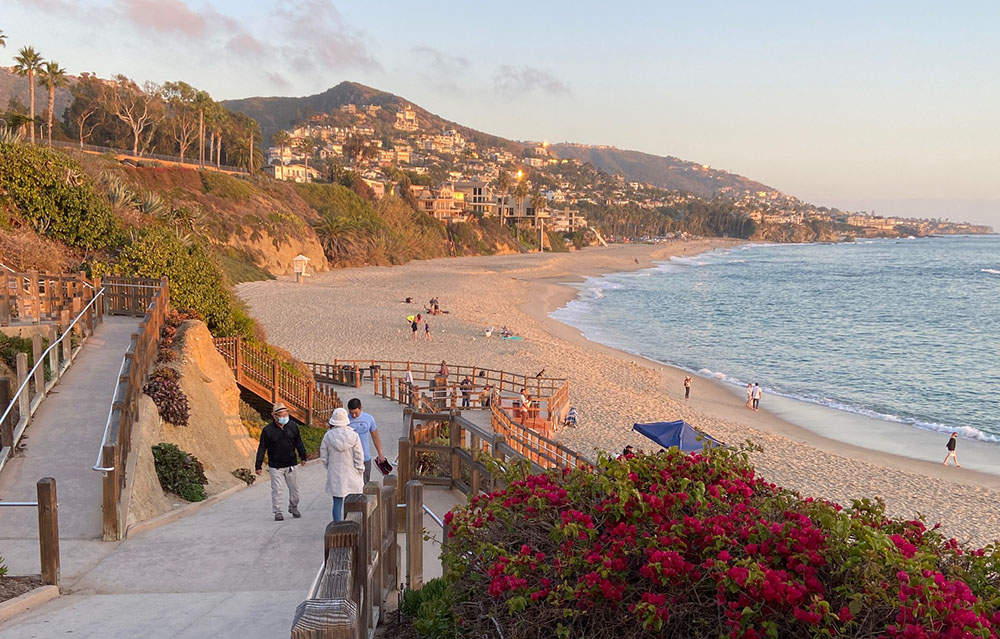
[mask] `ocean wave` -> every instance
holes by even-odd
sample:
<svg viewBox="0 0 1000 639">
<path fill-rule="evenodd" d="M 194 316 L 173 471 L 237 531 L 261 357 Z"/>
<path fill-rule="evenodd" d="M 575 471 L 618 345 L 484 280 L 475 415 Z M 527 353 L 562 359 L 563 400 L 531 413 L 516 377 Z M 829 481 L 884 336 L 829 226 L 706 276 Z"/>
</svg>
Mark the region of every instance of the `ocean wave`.
<svg viewBox="0 0 1000 639">
<path fill-rule="evenodd" d="M 995 269 L 983 268 L 981 272 L 993 274 L 998 275 L 1000 275 L 1000 270 Z"/>
</svg>

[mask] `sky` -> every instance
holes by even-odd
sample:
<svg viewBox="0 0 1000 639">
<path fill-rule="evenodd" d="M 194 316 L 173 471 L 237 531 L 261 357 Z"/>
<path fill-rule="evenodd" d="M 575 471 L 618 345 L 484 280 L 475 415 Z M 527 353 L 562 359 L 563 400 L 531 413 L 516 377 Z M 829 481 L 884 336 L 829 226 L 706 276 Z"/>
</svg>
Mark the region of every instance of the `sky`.
<svg viewBox="0 0 1000 639">
<path fill-rule="evenodd" d="M 681 158 L 742 174 L 815 204 L 887 215 L 938 217 L 1000 226 L 1000 2 L 843 1 L 835 3 L 758 1 L 604 2 L 554 0 L 498 3 L 443 1 L 428 3 L 381 0 L 1 0 L 0 27 L 8 38 L 0 63 L 8 66 L 19 47 L 29 44 L 73 73 L 92 72 L 106 78 L 119 72 L 139 81 L 185 80 L 221 99 L 266 95 L 312 95 L 348 79 L 394 93 L 448 119 L 512 139 L 608 145 Z"/>
</svg>

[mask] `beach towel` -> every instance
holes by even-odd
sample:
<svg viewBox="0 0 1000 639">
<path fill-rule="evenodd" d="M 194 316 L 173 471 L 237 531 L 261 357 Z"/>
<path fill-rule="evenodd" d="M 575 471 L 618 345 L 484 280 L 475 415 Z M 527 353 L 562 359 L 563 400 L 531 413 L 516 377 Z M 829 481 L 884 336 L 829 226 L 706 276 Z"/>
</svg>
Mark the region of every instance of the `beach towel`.
<svg viewBox="0 0 1000 639">
<path fill-rule="evenodd" d="M 520 336 L 502 336 L 502 338 L 500 339 L 507 340 L 520 340 L 524 339 Z"/>
</svg>

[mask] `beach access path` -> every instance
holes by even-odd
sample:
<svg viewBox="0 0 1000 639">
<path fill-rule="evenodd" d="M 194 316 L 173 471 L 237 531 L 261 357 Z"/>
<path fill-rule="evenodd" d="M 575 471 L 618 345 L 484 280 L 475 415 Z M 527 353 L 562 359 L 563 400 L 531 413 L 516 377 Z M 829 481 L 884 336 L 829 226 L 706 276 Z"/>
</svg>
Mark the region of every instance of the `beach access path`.
<svg viewBox="0 0 1000 639">
<path fill-rule="evenodd" d="M 331 498 L 324 493 L 325 469 L 317 459 L 300 469 L 301 518 L 274 522 L 270 507 L 270 491 L 266 473 L 253 485 L 163 526 L 140 532 L 119 543 L 92 542 L 109 549 L 91 569 L 63 580 L 61 597 L 0 624 L 0 639 L 27 639 L 68 635 L 76 637 L 142 637 L 153 639 L 176 637 L 223 637 L 270 638 L 288 635 L 296 607 L 303 599 L 322 562 L 324 530 L 331 517 Z M 396 459 L 399 437 L 403 435 L 402 405 L 372 395 L 369 383 L 365 389 L 338 389 L 344 402 L 357 395 L 362 401 L 364 410 L 375 417 L 387 459 Z M 424 543 L 424 580 L 440 575 L 440 527 L 426 514 L 423 526 L 432 538 Z M 464 503 L 466 497 L 457 491 L 424 487 L 425 503 L 440 517 L 457 503 Z M 399 535 L 400 548 L 405 549 L 405 534 Z M 400 565 L 404 567 L 405 551 L 401 549 Z M 376 469 L 372 479 L 381 479 Z"/>
</svg>

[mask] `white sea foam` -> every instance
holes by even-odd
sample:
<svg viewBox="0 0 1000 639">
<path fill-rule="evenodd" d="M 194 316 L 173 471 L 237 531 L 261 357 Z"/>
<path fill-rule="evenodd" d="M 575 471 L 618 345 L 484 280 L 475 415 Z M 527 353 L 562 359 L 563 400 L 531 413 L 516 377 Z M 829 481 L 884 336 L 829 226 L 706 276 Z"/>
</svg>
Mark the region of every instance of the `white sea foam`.
<svg viewBox="0 0 1000 639">
<path fill-rule="evenodd" d="M 995 269 L 983 268 L 981 272 L 993 274 L 998 275 L 1000 275 L 1000 270 Z"/>
</svg>

